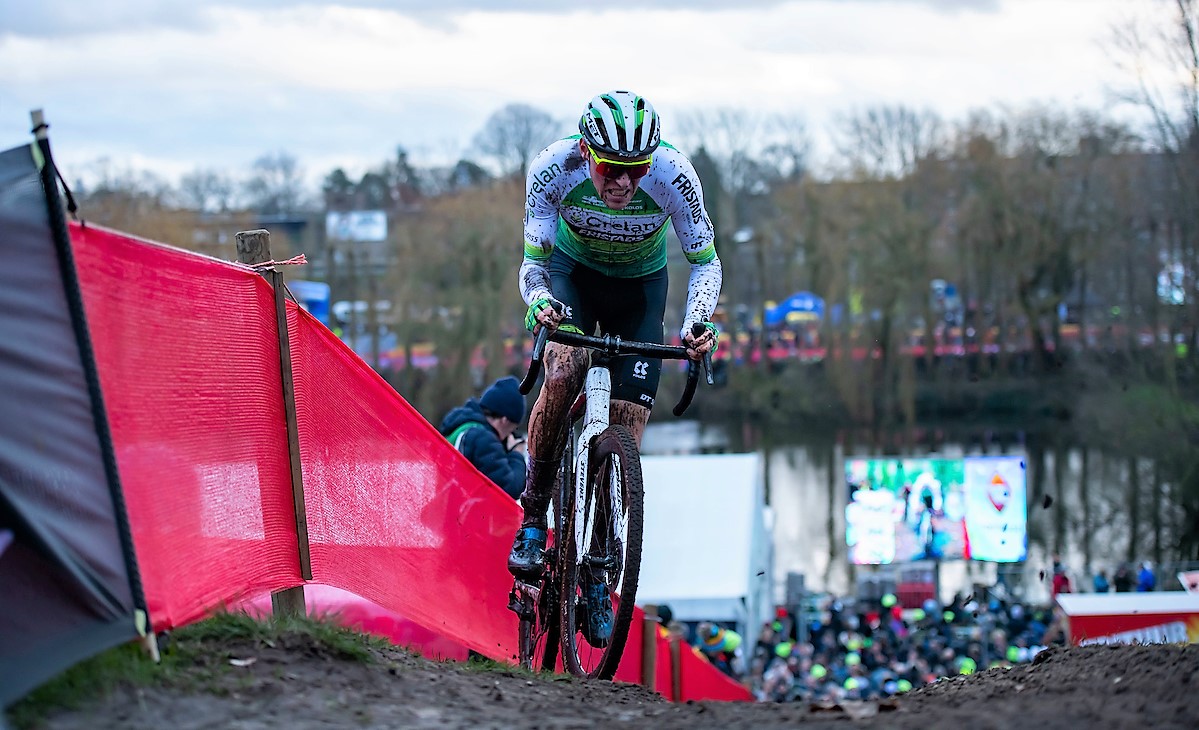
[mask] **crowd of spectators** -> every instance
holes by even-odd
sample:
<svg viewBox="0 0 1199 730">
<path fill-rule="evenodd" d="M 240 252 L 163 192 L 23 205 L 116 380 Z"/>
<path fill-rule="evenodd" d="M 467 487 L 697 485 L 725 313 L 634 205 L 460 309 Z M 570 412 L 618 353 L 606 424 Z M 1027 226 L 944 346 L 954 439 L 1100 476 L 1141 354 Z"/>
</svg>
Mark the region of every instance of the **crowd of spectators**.
<svg viewBox="0 0 1199 730">
<path fill-rule="evenodd" d="M 1068 642 L 1060 609 L 1053 604 L 1034 606 L 1003 598 L 1003 591 L 988 591 L 986 596 L 956 596 L 948 605 L 929 598 L 913 606 L 904 606 L 893 593 L 871 600 L 843 599 L 827 594 L 801 614 L 779 607 L 773 620 L 763 625 L 756 637 L 741 637 L 732 627 L 701 621 L 690 631 L 675 622 L 670 631 L 688 640 L 717 667 L 750 688 L 759 700 L 777 702 L 800 701 L 823 703 L 883 698 L 898 695 L 942 678 L 1031 661 L 1045 646 Z M 1104 570 L 1092 575 L 1092 591 L 1155 591 L 1157 581 L 1151 562 L 1135 565 L 1121 564 L 1109 580 Z M 1077 590 L 1062 563 L 1055 556 L 1050 584 L 1052 596 Z"/>
<path fill-rule="evenodd" d="M 1145 592 L 1157 590 L 1157 579 L 1153 564 L 1149 561 L 1143 561 L 1137 566 L 1133 566 L 1128 563 L 1120 563 L 1109 580 L 1106 569 L 1099 569 L 1092 575 L 1092 590 L 1097 593 L 1116 592 Z M 1072 584 L 1067 577 L 1060 579 L 1056 576 L 1067 573 L 1059 561 L 1055 560 L 1054 567 L 1054 595 L 1061 592 L 1072 592 Z M 1062 590 L 1059 583 L 1064 581 L 1066 590 Z"/>
<path fill-rule="evenodd" d="M 959 596 L 945 606 L 929 598 L 916 607 L 905 607 L 890 593 L 873 602 L 825 596 L 806 619 L 780 607 L 772 621 L 762 626 L 754 642 L 743 640 L 730 628 L 707 622 L 697 626 L 691 641 L 721 669 L 748 686 L 759 700 L 777 702 L 799 701 L 821 703 L 874 699 L 898 695 L 943 677 L 966 674 L 986 668 L 1028 662 L 1045 647 L 1045 641 L 1065 642 L 1064 632 L 1055 632 L 1052 608 L 1030 607 L 996 598 L 983 599 Z"/>
</svg>

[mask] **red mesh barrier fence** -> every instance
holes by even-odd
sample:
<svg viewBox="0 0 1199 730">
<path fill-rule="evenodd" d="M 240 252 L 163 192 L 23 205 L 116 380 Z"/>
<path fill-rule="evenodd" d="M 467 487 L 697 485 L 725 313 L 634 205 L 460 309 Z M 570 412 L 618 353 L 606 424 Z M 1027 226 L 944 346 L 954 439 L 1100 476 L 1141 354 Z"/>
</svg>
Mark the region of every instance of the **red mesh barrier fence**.
<svg viewBox="0 0 1199 730">
<path fill-rule="evenodd" d="M 753 700 L 752 694 L 744 687 L 713 666 L 699 654 L 699 650 L 684 642 L 681 648 L 680 659 L 682 665 L 681 698 L 672 698 L 670 667 L 671 663 L 669 640 L 660 634 L 656 637 L 655 660 L 655 689 L 669 699 L 688 700 Z M 613 680 L 640 684 L 642 674 L 644 629 L 646 625 L 644 612 L 638 606 L 635 611 L 626 646 Z"/>
<path fill-rule="evenodd" d="M 146 242 L 93 226 L 73 224 L 70 229 L 89 326 L 149 612 L 156 629 L 186 624 L 236 596 L 298 584 L 299 571 L 272 290 L 261 276 L 237 266 Z"/>
<path fill-rule="evenodd" d="M 233 605 L 265 592 L 301 585 L 273 291 L 261 276 L 248 269 L 91 226 L 72 225 L 70 231 L 137 557 L 153 626 L 157 630 L 190 623 L 222 605 Z M 355 593 L 451 641 L 497 659 L 514 659 L 516 619 L 506 607 L 511 580 L 504 562 L 520 516 L 519 507 L 450 446 L 426 420 L 325 327 L 290 302 L 287 307 L 303 481 L 313 581 Z M 697 656 L 684 667 L 682 699 L 749 699 L 749 694 Z M 640 682 L 643 615 L 639 609 L 616 679 Z M 670 693 L 669 643 L 659 637 L 656 678 L 660 691 Z"/>
<path fill-rule="evenodd" d="M 684 644 L 680 653 L 682 680 L 682 696 L 676 699 L 680 701 L 695 700 L 738 701 L 751 701 L 753 697 L 749 690 L 716 668 L 700 655 L 699 649 Z"/>
<path fill-rule="evenodd" d="M 512 580 L 506 569 L 506 556 L 521 515 L 517 504 L 470 465 L 426 420 L 326 328 L 305 314 L 297 320 L 292 344 L 303 467 L 314 580 L 364 596 L 481 653 L 499 659 L 516 655 L 516 619 L 506 607 Z"/>
</svg>

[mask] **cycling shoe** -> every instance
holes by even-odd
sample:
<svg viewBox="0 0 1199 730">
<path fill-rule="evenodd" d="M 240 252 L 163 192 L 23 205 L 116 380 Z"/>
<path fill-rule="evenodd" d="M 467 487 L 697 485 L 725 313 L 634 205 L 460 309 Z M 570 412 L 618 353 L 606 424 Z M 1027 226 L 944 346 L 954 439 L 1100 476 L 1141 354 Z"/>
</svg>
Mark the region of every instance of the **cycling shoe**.
<svg viewBox="0 0 1199 730">
<path fill-rule="evenodd" d="M 582 594 L 583 614 L 580 618 L 580 629 L 585 640 L 594 647 L 605 648 L 611 640 L 614 626 L 614 617 L 611 598 L 607 586 L 601 582 L 584 582 Z"/>
<path fill-rule="evenodd" d="M 508 559 L 508 569 L 515 577 L 530 579 L 539 577 L 545 569 L 545 549 L 547 542 L 547 533 L 545 529 L 534 527 L 522 527 L 516 534 L 513 546 Z"/>
</svg>

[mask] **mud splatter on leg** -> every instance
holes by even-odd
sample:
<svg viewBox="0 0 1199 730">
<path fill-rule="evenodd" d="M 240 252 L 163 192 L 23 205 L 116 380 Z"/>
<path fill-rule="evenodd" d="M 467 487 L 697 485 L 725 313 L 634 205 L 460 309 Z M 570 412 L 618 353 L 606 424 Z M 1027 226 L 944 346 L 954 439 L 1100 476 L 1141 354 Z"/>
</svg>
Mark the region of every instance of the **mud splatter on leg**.
<svg viewBox="0 0 1199 730">
<path fill-rule="evenodd" d="M 632 402 L 621 400 L 614 400 L 611 405 L 611 421 L 625 426 L 635 438 L 638 448 L 640 448 L 642 438 L 651 413 L 650 409 Z"/>
<path fill-rule="evenodd" d="M 566 346 L 556 343 L 549 343 L 546 348 L 544 360 L 545 380 L 530 415 L 529 424 L 529 453 L 533 458 L 557 461 L 565 443 L 564 418 L 582 386 L 588 359 L 586 350 Z"/>
</svg>

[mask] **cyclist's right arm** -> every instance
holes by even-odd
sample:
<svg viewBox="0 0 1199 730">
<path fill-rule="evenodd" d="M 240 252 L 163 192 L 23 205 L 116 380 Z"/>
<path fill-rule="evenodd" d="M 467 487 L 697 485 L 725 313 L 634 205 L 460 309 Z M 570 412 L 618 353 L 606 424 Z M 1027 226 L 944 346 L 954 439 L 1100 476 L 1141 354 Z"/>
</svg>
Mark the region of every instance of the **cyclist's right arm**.
<svg viewBox="0 0 1199 730">
<path fill-rule="evenodd" d="M 531 330 L 538 323 L 555 329 L 562 317 L 552 305 L 556 301 L 553 296 L 551 282 L 547 266 L 554 247 L 562 192 L 554 184 L 560 166 L 556 160 L 560 153 L 555 147 L 560 146 L 561 141 L 540 152 L 531 163 L 526 180 L 526 206 L 525 210 L 523 260 L 519 270 L 519 285 L 521 296 L 529 307 L 526 319 L 526 327 Z"/>
</svg>

